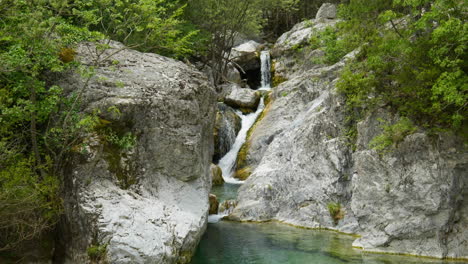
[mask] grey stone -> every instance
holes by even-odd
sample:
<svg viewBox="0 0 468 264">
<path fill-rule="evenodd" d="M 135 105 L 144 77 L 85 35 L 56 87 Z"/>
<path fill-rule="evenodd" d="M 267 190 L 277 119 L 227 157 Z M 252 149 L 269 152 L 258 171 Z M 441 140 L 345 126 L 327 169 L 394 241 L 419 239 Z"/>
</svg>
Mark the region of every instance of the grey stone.
<svg viewBox="0 0 468 264">
<path fill-rule="evenodd" d="M 299 47 L 306 44 L 315 33 L 321 31 L 330 26 L 332 27 L 335 26 L 338 20 L 330 20 L 320 21 L 311 19 L 304 21 L 296 25 L 289 31 L 280 36 L 276 42 L 272 50 L 272 56 L 276 58 L 284 55 L 289 53 L 290 54 L 296 52 L 293 48 Z"/>
<path fill-rule="evenodd" d="M 230 106 L 237 108 L 246 108 L 254 110 L 257 108 L 260 100 L 260 93 L 248 88 L 242 88 L 239 86 L 232 86 L 232 88 L 231 92 L 227 95 L 225 99 L 225 103 Z"/>
<path fill-rule="evenodd" d="M 259 53 L 262 47 L 262 45 L 252 40 L 246 42 L 231 49 L 230 59 L 240 66 L 244 71 L 254 69 L 260 68 L 260 64 Z"/>
<path fill-rule="evenodd" d="M 118 131 L 131 132 L 136 138 L 135 143 L 127 149 L 110 148 L 99 133 L 91 133 L 85 142 L 86 154 L 77 155 L 65 180 L 65 220 L 61 231 L 66 263 L 87 263 L 86 249 L 93 244 L 107 244 L 107 260 L 112 263 L 187 263 L 206 227 L 208 208 L 208 195 L 211 187 L 210 172 L 216 104 L 214 90 L 200 72 L 180 62 L 157 55 L 126 49 L 121 43 L 109 42 L 111 48 L 100 54 L 92 44 L 86 43 L 78 47 L 78 58 L 85 64 L 97 64 L 96 73 L 85 87 L 86 80 L 73 74 L 64 77 L 60 84 L 69 92 L 80 92 L 83 86 L 82 99 L 85 112 L 99 112 L 100 118 L 109 122 L 108 126 Z"/>
<path fill-rule="evenodd" d="M 317 20 L 322 19 L 335 19 L 337 14 L 337 12 L 336 5 L 329 3 L 324 3 L 317 12 L 316 17 Z"/>
</svg>

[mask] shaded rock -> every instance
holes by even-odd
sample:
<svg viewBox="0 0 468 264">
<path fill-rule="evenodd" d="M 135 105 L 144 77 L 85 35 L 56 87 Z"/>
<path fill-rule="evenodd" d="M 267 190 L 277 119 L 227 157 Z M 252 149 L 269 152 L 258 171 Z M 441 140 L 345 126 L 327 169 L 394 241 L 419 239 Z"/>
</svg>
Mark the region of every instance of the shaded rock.
<svg viewBox="0 0 468 264">
<path fill-rule="evenodd" d="M 231 92 L 227 95 L 225 99 L 225 103 L 230 106 L 237 108 L 246 108 L 254 110 L 257 108 L 260 101 L 260 93 L 248 88 L 241 88 L 238 86 L 233 86 Z"/>
<path fill-rule="evenodd" d="M 212 186 L 222 185 L 224 182 L 224 180 L 222 176 L 222 171 L 220 167 L 214 164 L 211 164 L 210 170 L 211 172 Z"/>
<path fill-rule="evenodd" d="M 133 140 L 127 147 L 123 148 L 105 141 L 103 135 L 95 132 L 85 141 L 87 154 L 77 155 L 65 180 L 65 215 L 60 227 L 62 236 L 59 241 L 64 252 L 62 263 L 87 263 L 87 247 L 107 244 L 106 257 L 111 263 L 187 263 L 206 227 L 209 206 L 207 197 L 210 189 L 210 168 L 213 145 L 213 132 L 215 117 L 215 92 L 201 72 L 180 62 L 157 55 L 129 50 L 119 43 L 110 41 L 111 48 L 105 51 L 100 58 L 110 58 L 98 62 L 96 73 L 83 92 L 83 107 L 85 112 L 99 111 L 105 126 L 119 137 L 131 135 Z M 68 91 L 79 91 L 86 83 L 79 75 L 71 74 L 61 79 L 60 85 Z M 84 64 L 92 64 L 97 60 L 94 44 L 84 44 L 78 47 L 78 57 Z M 112 109 L 119 109 L 117 115 Z"/>
<path fill-rule="evenodd" d="M 209 194 L 209 214 L 217 214 L 218 212 L 219 203 L 217 199 L 216 195 L 212 194 Z"/>
<path fill-rule="evenodd" d="M 228 64 L 228 67 L 226 77 L 226 81 L 229 82 L 235 83 L 240 85 L 243 83 L 242 80 L 241 75 L 238 69 L 233 66 L 232 64 Z"/>
<path fill-rule="evenodd" d="M 337 12 L 336 5 L 329 3 L 324 3 L 317 12 L 316 17 L 317 20 L 322 19 L 335 19 L 337 14 Z"/>
<path fill-rule="evenodd" d="M 230 58 L 232 60 L 240 66 L 245 71 L 260 68 L 260 64 L 259 53 L 262 47 L 262 45 L 252 40 L 244 43 L 231 49 L 231 53 Z"/>
<path fill-rule="evenodd" d="M 235 141 L 237 135 L 241 128 L 241 119 L 237 113 L 232 108 L 228 106 L 223 103 L 218 103 L 218 111 L 216 115 L 216 119 L 214 131 L 214 149 L 213 162 L 217 163 L 231 148 Z"/>
</svg>

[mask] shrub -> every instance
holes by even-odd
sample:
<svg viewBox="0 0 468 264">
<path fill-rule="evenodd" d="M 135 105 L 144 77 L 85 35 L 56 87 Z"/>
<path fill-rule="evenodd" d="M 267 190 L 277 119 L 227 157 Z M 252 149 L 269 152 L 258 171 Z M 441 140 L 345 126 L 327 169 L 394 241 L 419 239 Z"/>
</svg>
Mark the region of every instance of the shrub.
<svg viewBox="0 0 468 264">
<path fill-rule="evenodd" d="M 336 203 L 332 202 L 327 204 L 327 207 L 329 211 L 330 215 L 333 220 L 335 225 L 337 225 L 339 221 L 340 220 L 344 218 L 344 212 L 340 203 Z"/>
<path fill-rule="evenodd" d="M 415 132 L 418 129 L 413 125 L 412 121 L 405 117 L 402 117 L 398 122 L 393 125 L 384 124 L 382 127 L 384 131 L 381 135 L 374 137 L 369 144 L 369 147 L 377 151 L 381 155 L 382 155 L 388 152 L 391 146 L 396 146 L 405 139 L 405 137 Z M 383 120 L 380 121 L 383 122 Z"/>
</svg>

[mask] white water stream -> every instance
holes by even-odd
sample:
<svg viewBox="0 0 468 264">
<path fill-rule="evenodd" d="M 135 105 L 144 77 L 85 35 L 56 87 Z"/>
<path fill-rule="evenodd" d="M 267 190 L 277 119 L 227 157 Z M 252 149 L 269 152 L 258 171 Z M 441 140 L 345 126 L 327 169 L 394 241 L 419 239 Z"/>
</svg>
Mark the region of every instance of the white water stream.
<svg viewBox="0 0 468 264">
<path fill-rule="evenodd" d="M 242 125 L 240 130 L 232 147 L 228 153 L 220 159 L 218 166 L 221 168 L 224 180 L 226 183 L 235 184 L 242 184 L 244 181 L 239 180 L 233 177 L 235 170 L 235 165 L 238 153 L 242 146 L 246 142 L 247 133 L 263 110 L 265 106 L 263 96 L 255 113 L 244 115 L 239 111 L 235 111 L 242 118 Z M 262 51 L 260 56 L 261 60 L 261 86 L 258 90 L 271 90 L 270 56 L 269 51 Z"/>
<path fill-rule="evenodd" d="M 242 121 L 242 125 L 233 145 L 228 153 L 225 154 L 221 159 L 218 164 L 222 171 L 222 176 L 226 184 L 241 184 L 244 182 L 233 177 L 235 170 L 235 166 L 238 154 L 243 144 L 245 143 L 248 131 L 255 122 L 257 118 L 265 108 L 263 96 L 255 113 L 243 115 L 241 111 L 235 111 Z M 262 51 L 260 56 L 261 62 L 261 87 L 257 88 L 260 90 L 267 91 L 271 89 L 271 75 L 270 71 L 271 67 L 270 55 L 269 51 Z M 219 222 L 224 216 L 227 216 L 228 212 L 219 212 L 215 215 L 209 215 L 208 222 L 213 223 Z"/>
</svg>

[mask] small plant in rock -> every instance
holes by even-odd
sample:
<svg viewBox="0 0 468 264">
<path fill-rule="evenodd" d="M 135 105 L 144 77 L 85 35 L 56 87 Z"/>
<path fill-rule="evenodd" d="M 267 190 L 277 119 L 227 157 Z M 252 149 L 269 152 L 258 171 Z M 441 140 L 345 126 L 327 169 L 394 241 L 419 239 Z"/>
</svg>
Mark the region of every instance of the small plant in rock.
<svg viewBox="0 0 468 264">
<path fill-rule="evenodd" d="M 335 225 L 337 225 L 339 221 L 340 220 L 344 218 L 344 212 L 340 203 L 336 203 L 332 202 L 327 204 L 327 207 L 329 211 L 330 215 L 333 220 Z"/>
<path fill-rule="evenodd" d="M 369 147 L 377 151 L 381 156 L 389 151 L 391 146 L 396 146 L 405 139 L 405 137 L 414 133 L 417 129 L 409 119 L 403 116 L 398 122 L 393 125 L 387 125 L 383 120 L 379 120 L 385 124 L 381 127 L 385 130 L 382 134 L 373 138 L 369 145 Z"/>
<path fill-rule="evenodd" d="M 95 264 L 102 263 L 107 263 L 106 258 L 107 248 L 107 244 L 102 244 L 104 245 L 91 245 L 87 250 L 88 257 L 90 258 L 92 264 L 93 263 L 97 263 Z"/>
<path fill-rule="evenodd" d="M 136 143 L 136 137 L 133 133 L 129 132 L 123 135 L 124 136 L 118 136 L 116 132 L 110 129 L 109 129 L 105 135 L 105 139 L 110 143 L 122 150 L 128 150 L 134 147 Z"/>
</svg>

